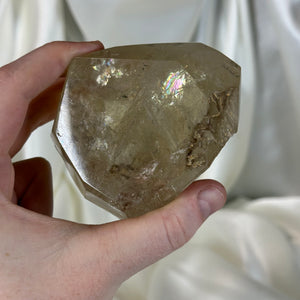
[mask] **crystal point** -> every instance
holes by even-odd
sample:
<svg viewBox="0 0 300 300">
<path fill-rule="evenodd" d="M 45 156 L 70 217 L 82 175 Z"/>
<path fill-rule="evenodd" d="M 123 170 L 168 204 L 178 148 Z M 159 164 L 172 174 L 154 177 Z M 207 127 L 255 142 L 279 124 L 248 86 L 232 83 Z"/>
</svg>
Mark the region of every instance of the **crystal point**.
<svg viewBox="0 0 300 300">
<path fill-rule="evenodd" d="M 53 137 L 58 148 L 81 191 L 85 197 L 120 217 L 131 217 L 138 216 L 169 203 L 188 185 L 210 166 L 213 160 L 230 137 L 237 131 L 239 102 L 240 67 L 221 53 L 205 45 L 188 43 L 189 44 L 158 44 L 115 47 L 75 58 L 70 64 L 59 111 L 53 127 Z"/>
</svg>

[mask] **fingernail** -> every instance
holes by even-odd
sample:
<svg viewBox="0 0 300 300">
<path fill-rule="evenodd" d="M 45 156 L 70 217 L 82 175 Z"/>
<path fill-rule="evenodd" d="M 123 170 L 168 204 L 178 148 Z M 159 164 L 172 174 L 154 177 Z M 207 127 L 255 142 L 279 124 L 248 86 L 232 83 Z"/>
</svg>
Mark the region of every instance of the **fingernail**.
<svg viewBox="0 0 300 300">
<path fill-rule="evenodd" d="M 90 42 L 85 42 L 83 43 L 84 47 L 85 48 L 83 48 L 85 52 L 91 52 L 104 49 L 104 48 L 103 44 L 99 41 L 88 41 Z"/>
<path fill-rule="evenodd" d="M 92 45 L 95 45 L 95 49 L 104 49 L 104 45 L 98 40 L 94 41 L 92 41 L 88 42 Z"/>
<path fill-rule="evenodd" d="M 203 219 L 205 219 L 213 213 L 218 210 L 223 206 L 225 201 L 225 197 L 223 193 L 218 189 L 214 187 L 207 187 L 204 189 L 199 191 L 198 196 L 198 202 Z"/>
</svg>

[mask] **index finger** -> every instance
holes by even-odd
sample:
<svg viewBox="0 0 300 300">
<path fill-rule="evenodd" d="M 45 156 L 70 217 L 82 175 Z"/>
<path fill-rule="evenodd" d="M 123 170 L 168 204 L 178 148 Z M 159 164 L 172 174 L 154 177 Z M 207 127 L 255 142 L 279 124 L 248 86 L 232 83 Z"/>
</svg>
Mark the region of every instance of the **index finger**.
<svg viewBox="0 0 300 300">
<path fill-rule="evenodd" d="M 9 86 L 14 85 L 14 92 L 23 98 L 23 100 L 30 100 L 35 97 L 54 82 L 65 70 L 72 58 L 81 54 L 103 48 L 103 44 L 98 41 L 93 42 L 52 42 L 34 50 L 15 61 L 3 67 L 1 71 L 2 77 L 8 74 L 8 78 L 2 78 L 0 85 L 4 80 Z"/>
<path fill-rule="evenodd" d="M 72 58 L 78 55 L 100 49 L 104 47 L 99 41 L 86 43 L 87 42 L 53 42 L 45 45 L 35 50 L 20 58 L 14 62 L 4 66 L 0 70 L 0 126 L 1 130 L 0 135 L 0 154 L 4 151 L 8 151 L 14 142 L 22 125 L 25 118 L 28 106 L 31 100 L 52 84 L 65 70 Z"/>
</svg>

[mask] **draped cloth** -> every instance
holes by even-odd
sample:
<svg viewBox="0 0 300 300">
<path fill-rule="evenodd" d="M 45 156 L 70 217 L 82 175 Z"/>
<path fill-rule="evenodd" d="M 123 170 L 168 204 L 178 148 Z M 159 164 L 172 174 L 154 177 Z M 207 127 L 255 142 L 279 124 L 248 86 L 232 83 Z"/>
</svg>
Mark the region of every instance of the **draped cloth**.
<svg viewBox="0 0 300 300">
<path fill-rule="evenodd" d="M 223 183 L 229 192 L 230 201 L 224 209 L 210 217 L 187 245 L 133 277 L 122 285 L 115 297 L 119 300 L 186 299 L 300 299 L 300 196 L 300 123 L 299 119 L 300 109 L 300 0 L 184 0 L 150 0 L 65 0 L 37 1 L 0 0 L 0 39 L 1 45 L 0 66 L 47 42 L 55 40 L 101 40 L 106 47 L 140 43 L 179 42 L 202 42 L 216 48 L 242 66 L 240 120 L 239 131 L 227 144 L 210 168 L 200 177 L 217 179 Z M 16 159 L 40 156 L 46 157 L 53 167 L 55 204 L 54 215 L 61 218 L 87 223 L 102 223 L 115 220 L 113 216 L 83 199 L 67 173 L 61 159 L 56 152 L 50 139 L 51 124 L 47 124 L 34 133 Z"/>
</svg>

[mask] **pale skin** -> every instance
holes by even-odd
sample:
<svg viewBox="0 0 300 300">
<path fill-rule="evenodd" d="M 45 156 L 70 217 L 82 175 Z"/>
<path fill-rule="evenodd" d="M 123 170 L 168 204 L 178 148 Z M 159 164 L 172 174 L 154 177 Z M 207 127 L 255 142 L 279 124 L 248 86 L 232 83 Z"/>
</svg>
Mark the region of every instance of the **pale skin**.
<svg viewBox="0 0 300 300">
<path fill-rule="evenodd" d="M 74 56 L 104 48 L 100 42 L 79 43 L 55 42 L 46 45 L 1 68 L 0 73 L 0 299 L 105 299 L 111 299 L 122 282 L 134 274 L 180 247 L 188 241 L 209 215 L 221 208 L 226 201 L 226 193 L 223 186 L 216 181 L 208 180 L 198 181 L 189 186 L 179 197 L 167 206 L 138 218 L 124 220 L 102 225 L 82 225 L 63 220 L 52 218 L 52 177 L 50 164 L 41 158 L 33 159 L 13 164 L 11 159 L 23 145 L 33 130 L 54 118 L 57 108 L 63 82 L 63 73 Z"/>
</svg>

